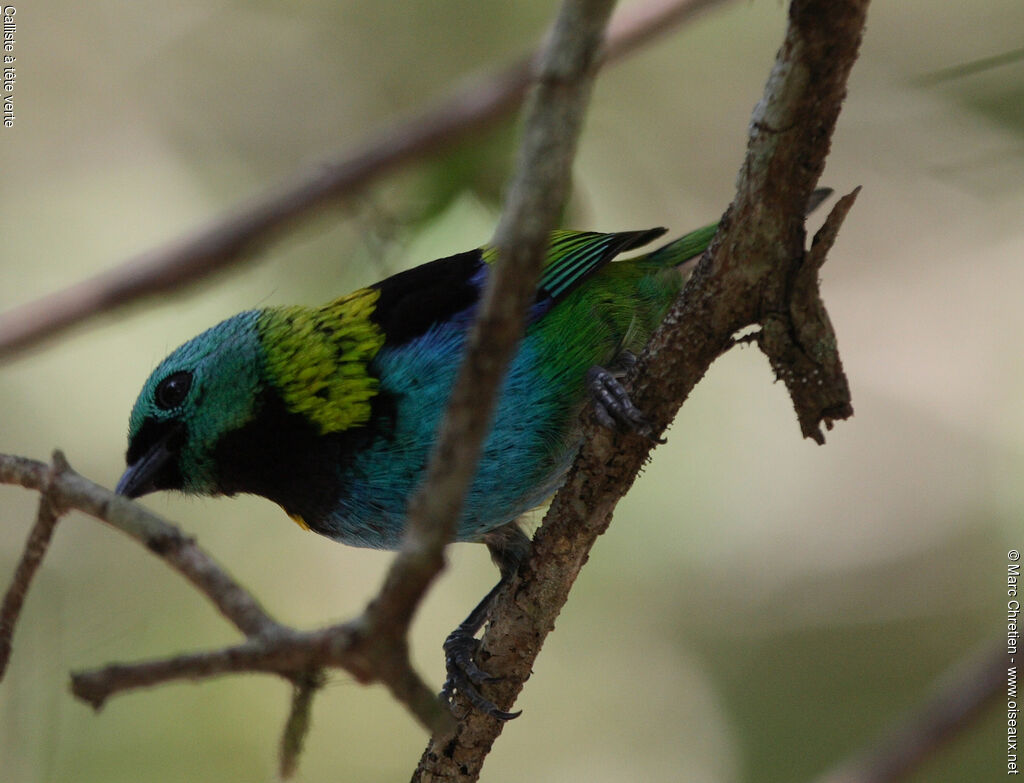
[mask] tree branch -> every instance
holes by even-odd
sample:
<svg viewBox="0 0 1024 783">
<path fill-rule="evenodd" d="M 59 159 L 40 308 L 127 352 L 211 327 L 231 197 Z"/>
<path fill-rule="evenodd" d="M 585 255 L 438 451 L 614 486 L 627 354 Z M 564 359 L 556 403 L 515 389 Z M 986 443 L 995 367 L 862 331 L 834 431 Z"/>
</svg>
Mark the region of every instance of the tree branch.
<svg viewBox="0 0 1024 783">
<path fill-rule="evenodd" d="M 365 143 L 294 176 L 291 181 L 254 198 L 207 225 L 172 242 L 133 257 L 106 272 L 0 314 L 0 360 L 7 359 L 94 316 L 146 297 L 174 292 L 217 271 L 242 262 L 279 235 L 333 202 L 349 198 L 395 169 L 448 148 L 515 111 L 525 96 L 539 52 L 534 52 L 484 77 L 472 80 L 433 107 L 408 120 L 374 132 Z M 608 47 L 609 59 L 621 58 L 722 0 L 656 0 L 621 15 L 614 26 L 615 34 Z"/>
<path fill-rule="evenodd" d="M 383 644 L 404 645 L 411 616 L 427 589 L 444 567 L 443 549 L 452 541 L 466 493 L 476 473 L 481 446 L 489 429 L 497 394 L 524 330 L 526 311 L 533 300 L 550 235 L 567 194 L 571 167 L 590 92 L 604 30 L 614 0 L 564 0 L 536 75 L 539 82 L 528 112 L 515 178 L 493 241 L 498 250 L 498 260 L 489 277 L 480 310 L 467 339 L 467 344 L 421 487 L 410 501 L 403 549 L 394 560 L 380 592 L 363 615 L 371 636 Z"/>
<path fill-rule="evenodd" d="M 291 708 L 282 737 L 279 759 L 279 776 L 284 780 L 292 777 L 297 768 L 298 759 L 302 751 L 311 723 L 312 703 L 315 692 L 323 686 L 325 681 L 322 671 L 317 670 L 304 681 L 294 685 Z"/>
<path fill-rule="evenodd" d="M 180 679 L 201 680 L 232 673 L 255 672 L 281 675 L 300 685 L 308 681 L 306 673 L 330 665 L 346 669 L 363 683 L 372 679 L 373 664 L 359 659 L 353 652 L 358 646 L 358 634 L 350 625 L 340 624 L 312 632 L 300 632 L 285 628 L 272 636 L 254 636 L 239 645 L 209 651 L 188 653 L 175 656 L 128 664 L 111 664 L 98 669 L 72 673 L 71 684 L 74 695 L 98 710 L 112 696 L 125 691 L 162 684 Z"/>
<path fill-rule="evenodd" d="M 215 605 L 222 615 L 246 635 L 270 634 L 282 627 L 265 612 L 260 605 L 189 538 L 178 528 L 138 505 L 79 475 L 69 467 L 62 453 L 54 453 L 54 464 L 62 466 L 56 473 L 43 463 L 9 455 L 0 455 L 0 483 L 18 484 L 26 488 L 47 491 L 59 507 L 78 509 L 129 535 L 180 572 Z"/>
<path fill-rule="evenodd" d="M 195 679 L 235 672 L 254 671 L 277 674 L 300 686 L 316 677 L 317 670 L 328 667 L 343 668 L 361 682 L 381 681 L 427 730 L 444 730 L 451 720 L 433 692 L 412 669 L 406 656 L 397 655 L 392 647 L 379 647 L 360 621 L 330 626 L 315 632 L 301 632 L 282 625 L 268 615 L 258 602 L 193 541 L 176 528 L 140 505 L 115 494 L 75 473 L 57 452 L 53 469 L 41 462 L 0 454 L 0 483 L 16 484 L 44 492 L 46 501 L 58 510 L 78 509 L 129 535 L 188 579 L 214 606 L 248 638 L 242 644 L 210 652 L 189 654 L 150 662 L 111 665 L 99 670 L 73 674 L 72 691 L 97 709 L 115 693 L 183 678 Z"/>
<path fill-rule="evenodd" d="M 180 531 L 141 508 L 68 471 L 54 490 L 69 507 L 81 508 L 135 537 L 187 577 L 248 637 L 243 644 L 215 651 L 127 665 L 115 665 L 73 676 L 73 692 L 98 708 L 113 693 L 182 678 L 196 679 L 237 671 L 268 671 L 291 679 L 299 688 L 282 742 L 281 768 L 293 770 L 320 669 L 329 665 L 343 667 L 363 682 L 380 680 L 428 727 L 439 733 L 448 726 L 448 713 L 410 667 L 406 630 L 419 601 L 443 564 L 443 547 L 451 540 L 465 491 L 474 475 L 480 446 L 489 426 L 493 401 L 522 332 L 526 310 L 533 297 L 549 235 L 565 199 L 571 165 L 598 57 L 603 31 L 613 4 L 611 0 L 567 0 L 560 12 L 539 66 L 539 83 L 528 119 L 515 183 L 495 239 L 500 254 L 475 324 L 423 487 L 411 504 L 405 546 L 394 562 L 379 595 L 358 620 L 310 634 L 294 631 L 272 620 L 253 599 Z M 0 479 L 38 487 L 42 464 L 0 456 Z M 206 244 L 231 252 L 241 249 L 226 238 L 237 226 Z M 270 220 L 266 206 L 247 212 L 244 224 Z M 178 272 L 156 274 L 154 285 L 176 284 Z"/>
<path fill-rule="evenodd" d="M 281 775 L 291 774 L 308 727 L 312 699 L 326 666 L 341 666 L 362 682 L 381 680 L 435 734 L 415 774 L 415 780 L 475 780 L 502 723 L 472 711 L 450 733 L 434 694 L 409 666 L 404 631 L 421 596 L 442 565 L 441 547 L 449 539 L 489 416 L 483 398 L 492 399 L 522 327 L 523 297 L 532 292 L 547 230 L 560 205 L 595 61 L 596 40 L 611 0 L 567 0 L 546 61 L 513 192 L 496 238 L 504 259 L 492 287 L 461 377 L 483 383 L 481 392 L 467 379 L 453 396 L 451 421 L 446 420 L 425 493 L 414 502 L 409 544 L 395 562 L 379 597 L 359 620 L 310 632 L 295 631 L 274 621 L 251 596 L 176 527 L 72 472 L 58 451 L 52 466 L 0 454 L 0 480 L 41 491 L 39 512 L 11 587 L 0 609 L 0 678 L 6 665 L 21 604 L 60 516 L 71 507 L 80 509 L 131 535 L 189 579 L 248 639 L 233 647 L 72 675 L 74 692 L 98 708 L 113 693 L 185 677 L 194 679 L 239 671 L 263 671 L 287 678 L 296 686 L 281 748 Z M 738 195 L 724 216 L 718 236 L 632 374 L 634 399 L 663 430 L 714 359 L 734 344 L 736 331 L 756 323 L 761 327 L 754 338 L 791 395 L 803 436 L 824 442 L 821 425 L 852 415 L 848 386 L 837 351 L 835 335 L 819 293 L 818 272 L 858 191 L 841 198 L 807 251 L 801 212 L 821 172 L 863 27 L 868 0 L 794 0 L 785 41 L 752 122 L 749 151 L 738 180 Z M 651 449 L 647 441 L 604 431 L 588 420 L 584 447 L 547 517 L 516 584 L 503 596 L 481 645 L 486 669 L 505 678 L 488 694 L 501 706 L 511 706 L 591 547 Z M 988 651 L 874 747 L 821 778 L 821 783 L 887 783 L 905 776 L 983 708 L 1005 683 L 1007 657 L 1001 645 Z M 272 216 L 249 213 L 246 243 L 296 218 L 308 205 Z M 187 264 L 154 284 L 172 287 L 190 279 Z M 0 343 L 0 351 L 29 344 L 48 332 L 44 328 L 20 343 Z M 574 13 L 585 33 L 564 39 Z M 223 252 L 239 254 L 246 249 L 221 237 Z M 675 3 L 666 6 L 694 8 L 709 3 Z"/>
<path fill-rule="evenodd" d="M 38 569 L 47 550 L 57 523 L 64 509 L 56 502 L 52 492 L 54 478 L 69 468 L 61 452 L 55 452 L 53 459 L 53 464 L 43 479 L 36 520 L 31 530 L 10 586 L 0 606 L 0 682 L 3 678 L 12 652 L 13 634 L 31 582 Z"/>
<path fill-rule="evenodd" d="M 826 421 L 853 413 L 829 322 L 807 323 L 804 308 L 794 307 L 789 296 L 796 278 L 810 289 L 800 295 L 804 300 L 818 296 L 816 275 L 813 284 L 799 271 L 809 259 L 804 250 L 804 211 L 823 166 L 845 91 L 846 80 L 858 53 L 868 0 L 796 0 L 791 4 L 788 30 L 762 100 L 755 109 L 747 155 L 738 180 L 736 198 L 724 217 L 716 239 L 631 374 L 634 399 L 662 431 L 713 361 L 732 344 L 736 331 L 774 316 L 793 328 L 786 345 L 814 364 L 827 391 L 828 408 L 800 413 L 801 421 Z M 606 529 L 615 505 L 632 484 L 652 445 L 637 436 L 616 434 L 596 426 L 589 414 L 584 444 L 562 490 L 556 496 L 516 582 L 503 594 L 482 641 L 479 656 L 487 671 L 500 678 L 485 694 L 502 709 L 509 709 L 531 671 L 533 662 L 596 538 Z M 413 780 L 474 781 L 503 724 L 489 716 L 469 711 L 452 736 L 434 736 L 421 759 Z M 784 354 L 772 353 L 777 372 L 799 371 Z M 826 243 L 850 202 L 845 201 L 821 239 Z M 793 398 L 800 411 L 805 401 Z"/>
</svg>

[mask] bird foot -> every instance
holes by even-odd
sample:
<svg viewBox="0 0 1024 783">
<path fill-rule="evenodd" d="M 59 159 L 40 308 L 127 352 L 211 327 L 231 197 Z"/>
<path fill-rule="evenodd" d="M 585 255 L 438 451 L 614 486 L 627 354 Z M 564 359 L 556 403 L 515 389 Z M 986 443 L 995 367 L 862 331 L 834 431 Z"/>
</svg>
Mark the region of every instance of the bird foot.
<svg viewBox="0 0 1024 783">
<path fill-rule="evenodd" d="M 654 427 L 646 415 L 635 406 L 625 388 L 613 372 L 599 366 L 593 366 L 587 372 L 587 387 L 594 404 L 595 415 L 600 423 L 608 429 L 631 432 L 656 443 L 665 443 L 664 439 L 656 437 Z M 622 360 L 628 368 L 637 361 L 633 354 L 624 354 Z"/>
<path fill-rule="evenodd" d="M 450 704 L 456 691 L 464 695 L 475 709 L 501 721 L 508 721 L 519 716 L 522 711 L 510 712 L 501 710 L 492 702 L 481 695 L 477 688 L 481 684 L 501 680 L 479 668 L 473 658 L 479 647 L 480 641 L 460 627 L 448 636 L 443 646 L 445 657 L 447 677 L 440 695 Z"/>
</svg>

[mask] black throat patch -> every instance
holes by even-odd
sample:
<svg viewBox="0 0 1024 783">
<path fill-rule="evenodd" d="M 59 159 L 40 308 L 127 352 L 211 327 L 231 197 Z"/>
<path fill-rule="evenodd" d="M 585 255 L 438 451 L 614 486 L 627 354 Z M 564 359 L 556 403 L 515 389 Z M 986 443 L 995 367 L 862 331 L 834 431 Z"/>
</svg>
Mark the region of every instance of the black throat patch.
<svg viewBox="0 0 1024 783">
<path fill-rule="evenodd" d="M 387 437 L 393 428 L 393 402 L 386 397 L 374 401 L 374 411 L 369 424 L 337 433 L 321 434 L 317 426 L 300 414 L 289 412 L 280 397 L 271 386 L 260 394 L 256 416 L 242 427 L 222 436 L 214 450 L 218 488 L 225 494 L 247 493 L 265 497 L 281 506 L 289 515 L 301 518 L 311 529 L 325 533 L 323 522 L 335 509 L 346 488 L 345 469 L 359 450 L 366 447 L 377 437 Z"/>
</svg>

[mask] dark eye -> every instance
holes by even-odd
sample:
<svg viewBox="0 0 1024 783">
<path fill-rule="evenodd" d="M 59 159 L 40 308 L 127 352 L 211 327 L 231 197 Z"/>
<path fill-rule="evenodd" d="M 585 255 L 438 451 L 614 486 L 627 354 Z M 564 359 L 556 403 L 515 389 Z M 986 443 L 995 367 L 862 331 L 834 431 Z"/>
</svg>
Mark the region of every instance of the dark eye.
<svg viewBox="0 0 1024 783">
<path fill-rule="evenodd" d="M 167 410 L 177 407 L 184 401 L 192 384 L 193 377 L 191 372 L 181 371 L 173 374 L 162 380 L 156 388 L 154 396 L 156 404 L 160 409 Z"/>
</svg>

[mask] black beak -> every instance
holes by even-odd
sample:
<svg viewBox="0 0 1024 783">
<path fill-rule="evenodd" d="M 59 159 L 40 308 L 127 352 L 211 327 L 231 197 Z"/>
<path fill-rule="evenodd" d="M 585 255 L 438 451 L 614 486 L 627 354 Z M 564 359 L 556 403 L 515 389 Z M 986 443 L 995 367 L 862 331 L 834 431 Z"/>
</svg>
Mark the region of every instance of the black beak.
<svg viewBox="0 0 1024 783">
<path fill-rule="evenodd" d="M 139 455 L 135 443 L 129 450 L 129 466 L 120 479 L 115 489 L 116 493 L 131 498 L 137 498 L 158 490 L 180 488 L 181 482 L 177 461 L 178 451 L 183 440 L 184 427 L 178 423 L 173 425 L 161 427 L 164 431 Z M 147 434 L 154 434 L 151 429 Z"/>
</svg>

